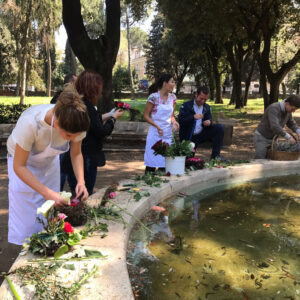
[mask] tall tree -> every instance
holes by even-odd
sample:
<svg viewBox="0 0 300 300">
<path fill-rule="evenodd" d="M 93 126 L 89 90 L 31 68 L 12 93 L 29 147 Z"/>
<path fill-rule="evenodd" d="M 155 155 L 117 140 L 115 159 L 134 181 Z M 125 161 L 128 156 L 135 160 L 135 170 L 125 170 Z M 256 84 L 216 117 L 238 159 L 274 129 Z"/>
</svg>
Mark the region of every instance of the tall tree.
<svg viewBox="0 0 300 300">
<path fill-rule="evenodd" d="M 103 92 L 101 101 L 102 103 L 101 108 L 105 111 L 110 110 L 113 106 L 112 83 L 112 70 L 115 63 L 119 47 L 120 39 L 120 0 L 106 0 L 106 20 L 105 33 L 96 39 L 92 39 L 89 37 L 83 22 L 81 11 L 81 5 L 80 0 L 63 0 L 63 22 L 67 32 L 70 44 L 75 54 L 81 63 L 85 68 L 91 69 L 101 74 L 103 78 Z"/>
<path fill-rule="evenodd" d="M 260 73 L 260 83 L 264 99 L 264 106 L 265 108 L 272 103 L 278 101 L 280 84 L 289 71 L 300 61 L 300 49 L 297 37 L 299 33 L 300 20 L 299 19 L 300 8 L 296 1 L 288 0 L 283 1 L 279 0 L 267 1 L 261 1 L 257 0 L 253 1 L 247 0 L 244 1 L 240 0 L 235 2 L 239 9 L 240 13 L 240 23 L 247 31 L 248 37 L 254 41 L 259 50 L 257 57 Z M 287 60 L 276 70 L 274 70 L 270 59 L 270 57 L 272 46 L 272 42 L 283 26 L 287 26 L 286 37 L 289 40 L 293 40 L 298 45 L 297 49 L 293 54 L 291 58 Z M 268 92 L 267 85 L 268 81 L 270 84 L 270 92 Z"/>
</svg>

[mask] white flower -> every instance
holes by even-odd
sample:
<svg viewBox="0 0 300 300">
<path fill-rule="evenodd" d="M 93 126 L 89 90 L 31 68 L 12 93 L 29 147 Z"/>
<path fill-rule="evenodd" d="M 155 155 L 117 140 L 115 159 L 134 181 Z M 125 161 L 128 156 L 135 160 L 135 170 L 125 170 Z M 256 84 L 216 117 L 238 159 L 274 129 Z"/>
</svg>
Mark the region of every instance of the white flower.
<svg viewBox="0 0 300 300">
<path fill-rule="evenodd" d="M 47 200 L 46 203 L 45 201 L 41 207 L 37 208 L 37 215 L 42 214 L 47 218 L 48 212 L 53 206 L 54 206 L 55 202 L 54 200 Z"/>
<path fill-rule="evenodd" d="M 189 146 L 190 150 L 193 150 L 195 147 L 195 143 L 191 142 L 190 142 Z"/>
<path fill-rule="evenodd" d="M 70 203 L 70 199 L 72 195 L 72 193 L 63 191 L 61 192 L 60 193 L 61 197 L 62 195 L 63 200 L 67 202 L 68 205 L 70 205 L 71 201 Z"/>
</svg>

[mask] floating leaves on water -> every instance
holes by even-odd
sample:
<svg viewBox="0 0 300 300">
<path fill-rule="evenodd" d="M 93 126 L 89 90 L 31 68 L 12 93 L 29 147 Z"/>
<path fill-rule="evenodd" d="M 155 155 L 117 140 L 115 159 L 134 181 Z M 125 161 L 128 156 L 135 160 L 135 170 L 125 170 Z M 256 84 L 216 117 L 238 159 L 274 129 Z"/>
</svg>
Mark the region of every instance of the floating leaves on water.
<svg viewBox="0 0 300 300">
<path fill-rule="evenodd" d="M 261 277 L 261 278 L 266 279 L 272 278 L 271 277 L 271 276 L 266 274 L 262 274 Z"/>
<path fill-rule="evenodd" d="M 262 268 L 268 268 L 269 266 L 270 265 L 265 262 L 263 262 L 257 265 L 259 266 L 257 267 Z"/>
<path fill-rule="evenodd" d="M 281 260 L 283 264 L 288 265 L 290 264 L 286 261 L 282 259 L 283 260 Z"/>
</svg>

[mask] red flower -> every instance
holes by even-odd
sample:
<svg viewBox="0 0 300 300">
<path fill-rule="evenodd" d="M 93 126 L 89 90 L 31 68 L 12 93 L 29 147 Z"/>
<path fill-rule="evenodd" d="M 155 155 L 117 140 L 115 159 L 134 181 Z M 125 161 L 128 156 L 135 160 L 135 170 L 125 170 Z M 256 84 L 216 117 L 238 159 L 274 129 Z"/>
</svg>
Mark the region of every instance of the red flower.
<svg viewBox="0 0 300 300">
<path fill-rule="evenodd" d="M 168 172 L 167 171 L 166 176 L 171 176 L 170 172 Z"/>
<path fill-rule="evenodd" d="M 74 231 L 74 230 L 70 223 L 66 222 L 64 224 L 64 231 L 67 233 L 73 233 Z"/>
<path fill-rule="evenodd" d="M 123 108 L 124 107 L 124 103 L 123 102 L 119 102 L 117 105 L 119 106 L 117 107 Z"/>
<path fill-rule="evenodd" d="M 154 150 L 162 144 L 162 140 L 160 140 L 154 144 L 151 149 Z"/>
</svg>

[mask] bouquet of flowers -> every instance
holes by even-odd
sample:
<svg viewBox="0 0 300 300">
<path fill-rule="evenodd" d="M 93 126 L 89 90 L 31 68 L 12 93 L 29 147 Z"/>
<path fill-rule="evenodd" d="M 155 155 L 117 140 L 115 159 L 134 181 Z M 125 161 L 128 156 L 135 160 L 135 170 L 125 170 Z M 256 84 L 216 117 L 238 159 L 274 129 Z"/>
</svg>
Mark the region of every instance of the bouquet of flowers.
<svg viewBox="0 0 300 300">
<path fill-rule="evenodd" d="M 37 214 L 43 214 L 47 221 L 46 223 L 44 219 L 37 217 L 38 222 L 42 224 L 44 230 L 41 232 L 33 234 L 29 239 L 29 251 L 34 254 L 38 254 L 48 256 L 53 255 L 56 257 L 58 257 L 68 251 L 69 251 L 69 247 L 74 245 L 80 241 L 82 237 L 80 233 L 75 230 L 70 223 L 65 221 L 67 216 L 54 210 L 54 200 L 47 200 L 41 207 L 37 209 Z"/>
<path fill-rule="evenodd" d="M 130 110 L 130 105 L 124 102 L 116 101 L 113 103 L 115 104 L 115 108 L 117 109 Z"/>
<path fill-rule="evenodd" d="M 204 167 L 204 161 L 197 157 L 189 157 L 191 158 L 187 158 L 185 163 L 185 167 L 188 168 L 195 170 L 203 169 Z"/>
<path fill-rule="evenodd" d="M 195 145 L 193 142 L 184 140 L 180 142 L 176 142 L 176 140 L 174 136 L 173 138 L 173 143 L 170 145 L 164 141 L 160 140 L 153 145 L 151 149 L 154 150 L 154 154 L 157 155 L 161 155 L 165 157 L 170 157 L 174 158 L 176 156 L 186 156 L 188 157 L 192 155 L 195 150 L 195 148 L 194 150 Z"/>
<path fill-rule="evenodd" d="M 71 199 L 72 194 L 69 192 L 62 191 L 64 192 L 60 192 L 61 195 L 69 205 L 67 206 L 60 207 L 56 210 L 68 216 L 68 221 L 75 226 L 80 226 L 85 224 L 87 220 L 86 206 L 83 202 L 78 199 Z"/>
</svg>

